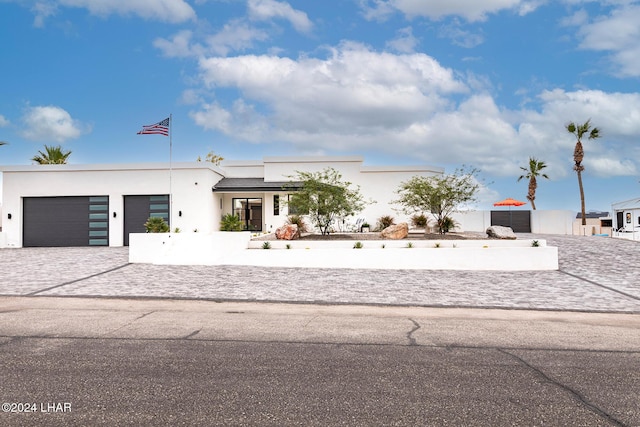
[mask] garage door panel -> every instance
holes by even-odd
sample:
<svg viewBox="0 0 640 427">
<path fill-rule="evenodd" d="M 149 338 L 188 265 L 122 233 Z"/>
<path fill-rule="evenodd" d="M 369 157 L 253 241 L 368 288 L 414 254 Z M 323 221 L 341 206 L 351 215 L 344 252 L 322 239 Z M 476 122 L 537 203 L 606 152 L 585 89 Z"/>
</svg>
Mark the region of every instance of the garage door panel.
<svg viewBox="0 0 640 427">
<path fill-rule="evenodd" d="M 144 225 L 150 216 L 154 216 L 161 217 L 170 224 L 169 211 L 170 213 L 170 200 L 169 195 L 130 195 L 124 196 L 124 245 L 129 246 L 129 233 L 142 233 L 146 232 Z"/>
<path fill-rule="evenodd" d="M 70 246 L 108 245 L 108 196 L 83 197 L 39 197 L 23 199 L 23 246 L 55 247 Z M 99 231 L 98 235 L 91 231 Z"/>
</svg>

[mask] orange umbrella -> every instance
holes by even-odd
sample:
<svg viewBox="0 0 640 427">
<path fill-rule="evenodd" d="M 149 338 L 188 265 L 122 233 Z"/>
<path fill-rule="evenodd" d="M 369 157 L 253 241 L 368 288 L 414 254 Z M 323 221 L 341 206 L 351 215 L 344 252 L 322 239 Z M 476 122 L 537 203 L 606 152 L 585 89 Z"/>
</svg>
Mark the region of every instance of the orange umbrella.
<svg viewBox="0 0 640 427">
<path fill-rule="evenodd" d="M 503 200 L 495 203 L 494 202 L 494 206 L 508 206 L 509 208 L 509 222 L 511 228 L 512 226 L 512 221 L 511 206 L 521 206 L 527 203 L 525 202 L 516 200 L 512 198 L 507 198 Z"/>
<path fill-rule="evenodd" d="M 515 206 L 521 206 L 527 203 L 525 202 L 516 200 L 512 198 L 507 198 L 503 200 L 495 203 L 494 202 L 494 206 L 510 206 L 508 207 Z"/>
</svg>

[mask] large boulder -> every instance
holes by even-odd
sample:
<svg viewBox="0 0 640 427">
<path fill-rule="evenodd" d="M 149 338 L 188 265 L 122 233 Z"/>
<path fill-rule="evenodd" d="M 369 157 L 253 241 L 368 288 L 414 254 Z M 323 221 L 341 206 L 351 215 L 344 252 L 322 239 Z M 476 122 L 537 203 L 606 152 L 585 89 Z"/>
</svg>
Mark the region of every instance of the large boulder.
<svg viewBox="0 0 640 427">
<path fill-rule="evenodd" d="M 275 234 L 277 239 L 284 240 L 294 240 L 300 238 L 300 232 L 296 224 L 286 224 L 276 229 Z"/>
<path fill-rule="evenodd" d="M 392 225 L 382 230 L 381 235 L 382 239 L 388 239 L 397 240 L 402 239 L 408 236 L 409 228 L 408 223 L 403 222 L 398 224 Z"/>
<path fill-rule="evenodd" d="M 512 229 L 513 228 L 501 226 L 489 226 L 486 231 L 488 237 L 490 238 L 515 240 L 517 238 L 515 234 Z"/>
</svg>

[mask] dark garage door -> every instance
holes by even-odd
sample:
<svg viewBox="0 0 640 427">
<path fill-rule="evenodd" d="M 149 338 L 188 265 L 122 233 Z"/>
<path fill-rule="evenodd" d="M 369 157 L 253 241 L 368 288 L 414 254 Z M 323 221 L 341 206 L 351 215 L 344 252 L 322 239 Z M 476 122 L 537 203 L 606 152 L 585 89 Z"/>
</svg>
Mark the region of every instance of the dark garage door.
<svg viewBox="0 0 640 427">
<path fill-rule="evenodd" d="M 23 199 L 23 247 L 97 246 L 108 246 L 109 240 L 108 196 L 83 196 L 81 197 L 36 197 Z"/>
<path fill-rule="evenodd" d="M 512 228 L 514 232 L 529 233 L 531 232 L 531 212 L 519 210 L 510 211 L 491 211 L 491 225 L 503 226 Z"/>
<path fill-rule="evenodd" d="M 124 197 L 124 245 L 129 246 L 129 233 L 143 233 L 146 231 L 144 225 L 148 218 L 152 216 L 161 217 L 170 224 L 169 217 L 169 195 L 130 195 Z"/>
</svg>

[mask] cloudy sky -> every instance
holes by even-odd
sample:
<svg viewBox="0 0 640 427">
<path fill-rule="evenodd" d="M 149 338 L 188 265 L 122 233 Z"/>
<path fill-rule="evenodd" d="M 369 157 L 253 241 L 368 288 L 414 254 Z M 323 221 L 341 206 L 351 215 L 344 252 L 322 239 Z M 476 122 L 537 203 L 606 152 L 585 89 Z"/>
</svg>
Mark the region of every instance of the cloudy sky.
<svg viewBox="0 0 640 427">
<path fill-rule="evenodd" d="M 527 184 L 516 180 L 531 155 L 547 162 L 549 179 L 539 182 L 537 208 L 579 210 L 579 192 L 571 157 L 576 139 L 565 130 L 566 123 L 590 121 L 601 129 L 602 139 L 585 142 L 584 178 L 587 210 L 609 210 L 611 203 L 640 195 L 640 0 L 330 0 L 320 1 L 298 0 L 0 0 L 0 140 L 10 142 L 0 148 L 0 164 L 31 164 L 30 159 L 45 144 L 60 144 L 71 152 L 70 163 L 168 161 L 168 137 L 135 135 L 141 127 L 172 115 L 173 161 L 191 161 L 213 150 L 227 159 L 257 159 L 271 155 L 363 155 L 367 164 L 425 164 L 442 166 L 449 172 L 464 164 L 479 168 L 486 186 L 482 193 L 481 209 L 506 196 L 526 200 Z"/>
</svg>

